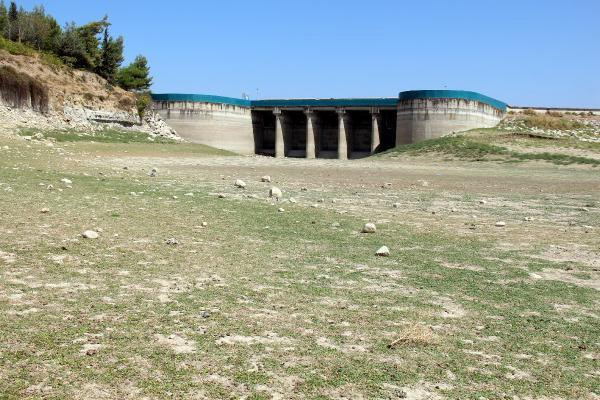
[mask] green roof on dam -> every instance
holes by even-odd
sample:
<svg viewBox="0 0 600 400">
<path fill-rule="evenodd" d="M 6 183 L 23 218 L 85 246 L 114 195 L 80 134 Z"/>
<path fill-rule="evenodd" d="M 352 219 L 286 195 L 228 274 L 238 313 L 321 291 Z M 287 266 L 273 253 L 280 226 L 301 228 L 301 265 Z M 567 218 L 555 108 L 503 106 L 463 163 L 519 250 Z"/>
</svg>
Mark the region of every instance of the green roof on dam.
<svg viewBox="0 0 600 400">
<path fill-rule="evenodd" d="M 182 94 L 178 93 L 152 94 L 152 99 L 156 101 L 179 102 L 198 102 L 224 104 L 246 107 L 264 107 L 268 108 L 273 107 L 375 107 L 396 106 L 399 100 L 428 99 L 453 99 L 453 98 L 477 101 L 487 104 L 495 108 L 505 111 L 507 107 L 505 103 L 479 93 L 470 91 L 452 90 L 414 90 L 400 92 L 399 97 L 387 98 L 334 98 L 312 99 L 277 99 L 251 100 L 220 96 L 200 94 Z"/>
<path fill-rule="evenodd" d="M 507 104 L 495 99 L 476 92 L 457 90 L 413 90 L 409 91 L 404 91 L 399 93 L 399 100 L 428 99 L 454 99 L 452 98 L 478 101 L 489 105 L 500 110 L 505 111 L 507 108 Z"/>
</svg>

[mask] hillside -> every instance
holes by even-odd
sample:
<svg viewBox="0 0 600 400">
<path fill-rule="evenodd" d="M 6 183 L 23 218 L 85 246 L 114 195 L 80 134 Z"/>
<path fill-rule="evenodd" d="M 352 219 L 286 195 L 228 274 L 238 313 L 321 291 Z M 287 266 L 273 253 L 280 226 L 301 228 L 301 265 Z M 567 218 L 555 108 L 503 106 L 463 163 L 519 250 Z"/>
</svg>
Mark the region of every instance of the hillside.
<svg viewBox="0 0 600 400">
<path fill-rule="evenodd" d="M 600 165 L 600 116 L 587 114 L 531 113 L 509 113 L 497 127 L 486 129 L 476 129 L 422 142 L 400 146 L 375 156 L 380 159 L 422 156 L 445 160 L 486 161 L 516 162 L 529 161 L 545 161 L 560 165 L 573 164 L 586 164 L 594 166 Z"/>
<path fill-rule="evenodd" d="M 136 95 L 110 84 L 103 78 L 93 73 L 50 63 L 38 54 L 28 55 L 15 55 L 0 49 L 0 124 L 4 130 L 22 127 L 61 130 L 95 130 L 109 128 L 116 128 L 146 132 L 153 136 L 177 138 L 177 134 L 153 113 L 147 112 L 141 122 L 136 105 Z"/>
</svg>

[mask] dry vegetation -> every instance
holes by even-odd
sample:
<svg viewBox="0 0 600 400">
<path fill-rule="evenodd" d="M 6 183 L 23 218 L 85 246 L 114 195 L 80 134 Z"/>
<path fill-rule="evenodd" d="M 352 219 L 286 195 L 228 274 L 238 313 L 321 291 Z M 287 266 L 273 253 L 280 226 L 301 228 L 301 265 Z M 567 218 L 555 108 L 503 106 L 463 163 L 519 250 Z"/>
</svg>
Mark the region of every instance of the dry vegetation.
<svg viewBox="0 0 600 400">
<path fill-rule="evenodd" d="M 336 160 L 301 160 L 230 156 L 210 148 L 188 144 L 92 143 L 64 134 L 58 143 L 0 136 L 0 393 L 2 398 L 147 399 L 180 398 L 205 399 L 239 398 L 256 399 L 499 399 L 596 399 L 599 394 L 600 174 L 591 164 L 558 165 L 549 160 L 510 162 L 480 158 L 440 156 L 438 152 L 398 152 L 374 159 L 340 162 Z M 480 143 L 502 147 L 510 144 L 501 130 Z M 519 152 L 549 145 L 544 140 L 525 137 Z M 266 197 L 271 184 L 283 189 L 280 203 Z M 550 154 L 573 150 L 597 153 L 597 149 L 555 146 Z M 367 220 L 378 225 L 376 234 L 359 233 Z M 98 239 L 83 239 L 80 233 L 91 228 L 99 233 Z M 390 248 L 389 258 L 373 255 L 382 244 Z M 245 180 L 246 190 L 232 185 L 237 178 Z M 262 175 L 271 175 L 272 184 L 261 182 Z M 155 178 L 147 174 L 153 166 L 159 172 Z"/>
</svg>

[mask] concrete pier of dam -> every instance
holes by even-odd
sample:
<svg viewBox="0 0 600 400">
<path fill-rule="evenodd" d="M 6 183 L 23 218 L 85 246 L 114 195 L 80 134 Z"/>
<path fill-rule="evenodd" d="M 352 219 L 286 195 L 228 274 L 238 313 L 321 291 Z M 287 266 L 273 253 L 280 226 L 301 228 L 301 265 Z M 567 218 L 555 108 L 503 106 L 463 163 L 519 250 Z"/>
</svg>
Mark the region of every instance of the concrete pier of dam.
<svg viewBox="0 0 600 400">
<path fill-rule="evenodd" d="M 184 138 L 192 142 L 201 143 L 243 154 L 259 154 L 277 157 L 328 158 L 347 159 L 360 158 L 400 145 L 443 136 L 450 133 L 476 128 L 495 126 L 503 117 L 507 108 L 506 104 L 475 92 L 443 90 L 402 91 L 397 98 L 302 99 L 247 100 L 217 96 L 184 94 L 153 94 L 153 109 Z"/>
</svg>

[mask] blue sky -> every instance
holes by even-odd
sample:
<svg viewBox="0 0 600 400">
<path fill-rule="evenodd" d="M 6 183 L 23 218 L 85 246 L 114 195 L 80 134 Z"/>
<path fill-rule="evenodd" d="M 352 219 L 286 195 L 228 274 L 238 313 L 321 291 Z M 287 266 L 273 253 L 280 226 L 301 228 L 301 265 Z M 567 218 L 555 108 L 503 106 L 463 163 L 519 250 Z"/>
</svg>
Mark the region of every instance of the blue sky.
<svg viewBox="0 0 600 400">
<path fill-rule="evenodd" d="M 127 62 L 140 53 L 148 57 L 154 78 L 153 92 L 202 93 L 238 97 L 244 92 L 255 98 L 326 97 L 395 97 L 401 90 L 442 88 L 474 90 L 514 105 L 600 107 L 600 1 L 509 0 L 447 1 L 355 0 L 249 1 L 62 0 L 32 1 L 17 1 L 27 9 L 40 2 L 62 24 L 70 20 L 81 24 L 108 14 L 113 25 L 111 34 L 125 36 Z"/>
</svg>

